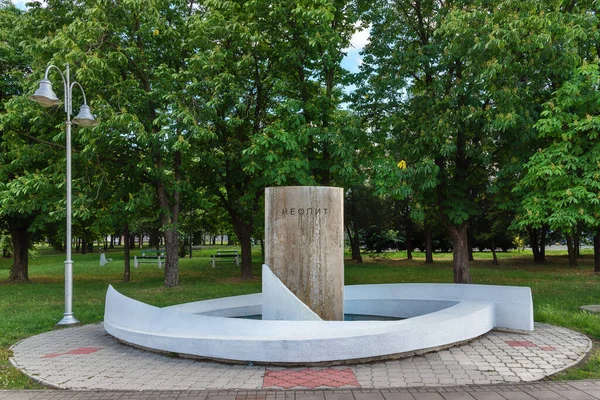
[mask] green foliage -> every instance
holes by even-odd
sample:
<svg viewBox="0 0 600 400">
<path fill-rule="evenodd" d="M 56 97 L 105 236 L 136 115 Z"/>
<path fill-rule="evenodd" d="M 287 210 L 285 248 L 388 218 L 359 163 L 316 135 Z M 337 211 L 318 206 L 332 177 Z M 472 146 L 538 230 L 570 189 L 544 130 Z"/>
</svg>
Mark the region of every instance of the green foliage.
<svg viewBox="0 0 600 400">
<path fill-rule="evenodd" d="M 573 77 L 557 90 L 550 101 L 545 103 L 541 118 L 536 125 L 540 137 L 547 140 L 549 144 L 535 152 L 525 166 L 525 174 L 514 191 L 524 192 L 523 211 L 518 220 L 520 226 L 538 226 L 543 223 L 549 224 L 550 229 L 571 232 L 580 224 L 595 227 L 600 225 L 600 216 L 598 209 L 600 202 L 600 144 L 598 138 L 598 129 L 600 121 L 600 97 L 598 90 L 600 75 L 597 64 L 587 64 L 574 71 Z"/>
<path fill-rule="evenodd" d="M 364 238 L 365 248 L 368 251 L 374 251 L 378 253 L 382 252 L 382 251 L 397 247 L 399 242 L 403 242 L 403 237 L 399 235 L 399 232 L 392 230 L 384 231 L 372 230 L 368 230 L 365 234 L 365 240 Z"/>
</svg>

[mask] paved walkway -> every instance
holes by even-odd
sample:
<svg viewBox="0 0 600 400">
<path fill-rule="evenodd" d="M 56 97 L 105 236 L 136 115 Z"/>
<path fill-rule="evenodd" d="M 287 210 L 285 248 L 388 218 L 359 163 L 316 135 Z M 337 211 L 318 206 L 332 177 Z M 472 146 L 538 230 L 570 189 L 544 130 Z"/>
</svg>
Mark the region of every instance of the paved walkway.
<svg viewBox="0 0 600 400">
<path fill-rule="evenodd" d="M 0 400 L 165 400 L 589 400 L 600 399 L 600 381 L 570 381 L 566 382 L 538 382 L 531 384 L 494 385 L 482 386 L 464 386 L 425 388 L 410 388 L 367 390 L 320 390 L 298 391 L 269 390 L 251 391 L 124 391 L 0 391 Z"/>
<path fill-rule="evenodd" d="M 333 367 L 289 368 L 249 365 L 236 365 L 171 357 L 127 346 L 105 333 L 101 324 L 97 324 L 48 332 L 24 340 L 13 346 L 14 357 L 10 361 L 26 374 L 51 387 L 67 389 L 184 391 L 203 390 L 316 389 L 380 389 L 374 393 L 391 400 L 383 389 L 396 388 L 420 388 L 415 393 L 426 388 L 463 385 L 481 385 L 523 382 L 538 380 L 578 363 L 591 349 L 591 342 L 586 336 L 567 329 L 543 324 L 536 324 L 535 331 L 529 334 L 519 334 L 494 331 L 466 344 L 445 350 L 393 361 L 347 365 Z M 311 392 L 320 394 L 310 400 L 322 400 L 324 393 L 329 395 L 328 400 L 346 400 L 344 396 L 334 399 L 335 392 Z M 347 391 L 357 400 L 378 400 L 374 397 L 362 396 L 363 391 Z M 595 390 L 599 390 L 597 383 L 591 383 Z M 488 399 L 501 399 L 492 394 Z M 435 393 L 442 393 L 442 389 L 433 389 Z M 167 397 L 178 396 L 169 391 Z M 231 392 L 237 397 L 241 392 Z"/>
</svg>

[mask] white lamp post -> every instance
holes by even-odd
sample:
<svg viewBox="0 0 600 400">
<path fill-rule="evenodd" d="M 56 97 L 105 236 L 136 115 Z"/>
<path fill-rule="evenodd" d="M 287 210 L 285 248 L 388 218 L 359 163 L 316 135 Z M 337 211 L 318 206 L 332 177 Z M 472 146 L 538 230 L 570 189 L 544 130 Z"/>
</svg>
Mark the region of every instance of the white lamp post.
<svg viewBox="0 0 600 400">
<path fill-rule="evenodd" d="M 58 67 L 51 65 L 46 69 L 44 78 L 40 81 L 38 89 L 30 98 L 45 107 L 57 106 L 63 103 L 54 92 L 52 88 L 52 84 L 48 79 L 49 70 L 53 68 L 58 71 L 63 81 L 64 98 L 66 117 L 66 181 L 67 185 L 66 204 L 66 250 L 65 273 L 65 309 L 63 318 L 56 324 L 59 326 L 66 326 L 78 324 L 80 322 L 73 316 L 72 307 L 72 284 L 73 276 L 72 267 L 73 263 L 72 258 L 72 240 L 71 231 L 72 223 L 71 218 L 72 214 L 71 177 L 71 125 L 72 102 L 72 90 L 75 85 L 79 86 L 83 94 L 84 104 L 81 106 L 79 114 L 72 120 L 72 122 L 83 127 L 92 127 L 98 124 L 91 112 L 86 100 L 85 92 L 78 82 L 70 82 L 69 65 L 66 63 L 66 69 L 64 74 Z"/>
</svg>

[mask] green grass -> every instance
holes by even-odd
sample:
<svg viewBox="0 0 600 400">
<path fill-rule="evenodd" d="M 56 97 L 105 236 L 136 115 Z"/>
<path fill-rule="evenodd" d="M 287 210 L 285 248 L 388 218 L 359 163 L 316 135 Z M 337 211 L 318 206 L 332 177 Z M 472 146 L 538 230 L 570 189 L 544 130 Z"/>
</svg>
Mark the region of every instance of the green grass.
<svg viewBox="0 0 600 400">
<path fill-rule="evenodd" d="M 107 253 L 115 260 L 104 267 L 99 267 L 99 253 L 84 255 L 74 254 L 74 287 L 73 307 L 75 316 L 84 324 L 102 322 L 106 289 L 109 283 L 126 295 L 155 306 L 164 306 L 199 300 L 261 292 L 259 247 L 255 248 L 253 268 L 256 279 L 245 281 L 239 280 L 240 270 L 234 263 L 220 263 L 213 269 L 210 263 L 210 256 L 217 247 L 194 252 L 194 258 L 180 259 L 180 286 L 168 289 L 163 286 L 163 271 L 152 264 L 144 264 L 138 269 L 132 267 L 130 283 L 123 283 L 123 256 L 121 250 Z M 534 264 L 529 253 L 498 253 L 500 266 L 491 266 L 491 253 L 476 253 L 470 269 L 474 283 L 487 284 L 530 286 L 533 292 L 535 320 L 572 329 L 586 334 L 596 340 L 600 340 L 600 316 L 579 311 L 582 304 L 600 304 L 600 276 L 593 273 L 592 254 L 584 252 L 579 267 L 569 268 L 565 252 L 549 252 L 547 264 L 541 265 Z M 42 247 L 38 252 L 39 256 L 31 260 L 29 274 L 32 282 L 25 284 L 0 283 L 0 389 L 41 388 L 9 365 L 10 346 L 24 338 L 51 330 L 62 316 L 64 304 L 64 256 Z M 406 253 L 399 252 L 367 256 L 364 263 L 359 265 L 347 259 L 345 274 L 345 284 L 420 282 L 452 282 L 452 254 L 435 254 L 435 264 L 424 265 L 424 254 L 416 252 L 412 261 L 406 260 Z M 600 353 L 595 352 L 584 365 L 557 376 L 556 379 L 600 378 Z M 8 276 L 11 260 L 0 258 L 0 282 L 5 282 Z M 137 249 L 133 254 L 142 253 Z"/>
</svg>

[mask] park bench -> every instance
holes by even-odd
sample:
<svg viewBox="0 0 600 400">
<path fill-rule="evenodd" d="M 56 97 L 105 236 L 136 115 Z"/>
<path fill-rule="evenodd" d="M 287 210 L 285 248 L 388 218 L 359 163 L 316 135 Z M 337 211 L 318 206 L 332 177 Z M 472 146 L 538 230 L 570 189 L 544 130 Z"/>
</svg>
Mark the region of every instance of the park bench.
<svg viewBox="0 0 600 400">
<path fill-rule="evenodd" d="M 234 259 L 233 261 L 235 262 L 238 267 L 239 265 L 239 254 L 237 250 L 233 251 L 228 251 L 218 250 L 217 253 L 212 255 L 212 267 L 215 268 L 216 264 L 216 262 L 223 261 L 229 261 L 226 259 Z M 224 259 L 222 260 L 217 260 L 219 259 Z"/>
<path fill-rule="evenodd" d="M 158 263 L 158 268 L 162 268 L 162 263 L 164 262 L 165 254 L 165 250 L 142 250 L 142 256 L 134 256 L 134 268 L 138 268 L 140 263 Z"/>
</svg>

